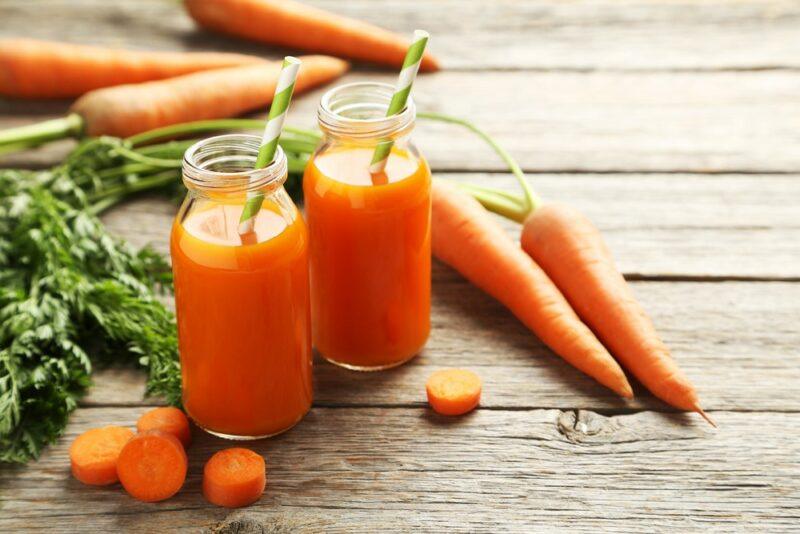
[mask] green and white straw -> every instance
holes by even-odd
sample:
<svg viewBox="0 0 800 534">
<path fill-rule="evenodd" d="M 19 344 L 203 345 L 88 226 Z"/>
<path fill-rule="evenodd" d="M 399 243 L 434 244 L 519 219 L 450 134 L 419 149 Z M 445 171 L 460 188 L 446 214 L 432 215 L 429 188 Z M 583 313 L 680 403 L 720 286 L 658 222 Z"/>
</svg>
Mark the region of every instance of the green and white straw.
<svg viewBox="0 0 800 534">
<path fill-rule="evenodd" d="M 399 77 L 391 100 L 385 116 L 390 117 L 402 111 L 405 107 L 421 62 L 430 35 L 424 30 L 415 30 L 412 43 L 407 51 Z M 372 175 L 383 172 L 393 145 L 393 140 L 384 140 L 377 145 L 370 164 L 369 170 Z"/>
<path fill-rule="evenodd" d="M 282 128 L 291 99 L 301 61 L 294 57 L 288 56 L 284 59 L 266 124 L 262 141 L 254 169 L 261 169 L 273 162 Z M 238 231 L 241 236 L 253 232 L 255 225 L 255 218 L 261 208 L 264 198 L 264 191 L 249 191 L 245 205 L 240 218 Z"/>
</svg>

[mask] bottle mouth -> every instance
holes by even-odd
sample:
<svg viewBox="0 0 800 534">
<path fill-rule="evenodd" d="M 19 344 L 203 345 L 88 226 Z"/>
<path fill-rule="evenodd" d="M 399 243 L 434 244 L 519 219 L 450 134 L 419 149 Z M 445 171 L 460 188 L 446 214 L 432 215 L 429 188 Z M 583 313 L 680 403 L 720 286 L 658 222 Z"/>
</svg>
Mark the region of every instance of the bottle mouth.
<svg viewBox="0 0 800 534">
<path fill-rule="evenodd" d="M 401 112 L 389 117 L 385 116 L 395 90 L 390 84 L 371 82 L 356 82 L 336 87 L 326 92 L 321 99 L 318 111 L 318 120 L 321 128 L 329 134 L 359 139 L 391 137 L 396 137 L 407 130 L 414 121 L 416 111 L 413 99 L 409 96 L 405 107 Z"/>
<path fill-rule="evenodd" d="M 245 134 L 227 134 L 208 138 L 195 143 L 185 152 L 182 166 L 184 182 L 187 186 L 207 191 L 230 193 L 278 188 L 286 180 L 288 167 L 285 152 L 278 146 L 273 162 L 265 168 L 254 169 L 261 143 L 261 137 Z"/>
</svg>

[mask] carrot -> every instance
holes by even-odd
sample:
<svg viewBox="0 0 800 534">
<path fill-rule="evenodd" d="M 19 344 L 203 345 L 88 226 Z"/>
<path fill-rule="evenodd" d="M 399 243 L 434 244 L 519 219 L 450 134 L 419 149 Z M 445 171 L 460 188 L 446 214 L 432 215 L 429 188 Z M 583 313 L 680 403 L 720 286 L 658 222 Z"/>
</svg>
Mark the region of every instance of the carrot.
<svg viewBox="0 0 800 534">
<path fill-rule="evenodd" d="M 409 43 L 406 39 L 392 32 L 365 22 L 345 17 L 291 0 L 186 0 L 185 5 L 192 18 L 200 25 L 211 30 L 284 47 L 321 53 L 397 67 L 402 65 Z M 420 67 L 422 71 L 435 71 L 439 69 L 438 59 L 426 52 Z"/>
<path fill-rule="evenodd" d="M 265 62 L 261 58 L 240 54 L 212 52 L 168 52 L 128 50 L 28 39 L 0 39 L 0 94 L 20 98 L 65 98 L 79 96 L 91 90 L 104 87 L 163 79 L 198 71 Z"/>
<path fill-rule="evenodd" d="M 165 80 L 100 89 L 86 94 L 74 103 L 72 110 L 83 117 L 85 124 L 85 133 L 90 136 L 105 135 L 124 137 L 163 126 L 191 121 L 229 117 L 262 108 L 271 103 L 282 62 L 271 62 L 267 64 L 227 68 L 194 73 Z M 295 94 L 329 81 L 343 74 L 347 69 L 347 63 L 336 58 L 325 56 L 302 56 L 303 63 L 294 90 Z"/>
<path fill-rule="evenodd" d="M 271 104 L 282 62 L 269 62 L 261 64 L 203 71 L 163 80 L 98 89 L 85 94 L 73 104 L 71 113 L 66 117 L 11 129 L 0 132 L 0 147 L 21 145 L 32 146 L 56 139 L 67 137 L 110 135 L 124 137 L 160 127 L 185 122 L 230 117 Z M 345 61 L 327 56 L 301 56 L 303 62 L 294 90 L 295 94 L 332 80 L 343 74 L 349 66 Z"/>
<path fill-rule="evenodd" d="M 158 407 L 143 414 L 137 421 L 137 430 L 141 433 L 151 430 L 159 430 L 173 435 L 180 440 L 184 447 L 188 448 L 191 443 L 191 432 L 189 422 L 184 412 L 177 408 L 173 407 Z"/>
<path fill-rule="evenodd" d="M 245 506 L 258 500 L 262 495 L 266 485 L 266 466 L 263 457 L 251 450 L 243 448 L 230 448 L 216 452 L 204 466 L 203 487 L 203 494 L 208 501 L 216 505 L 231 508 Z"/>
<path fill-rule="evenodd" d="M 188 460 L 181 442 L 173 435 L 156 429 L 135 435 L 122 449 L 117 464 L 117 470 L 120 482 L 128 494 L 138 500 L 146 502 L 155 502 L 165 500 L 179 491 L 185 481 L 188 465 Z"/>
<path fill-rule="evenodd" d="M 479 404 L 481 392 L 481 380 L 476 374 L 468 370 L 458 369 L 445 369 L 433 373 L 429 378 L 426 384 L 426 391 L 429 404 L 438 413 L 445 415 L 461 415 L 471 411 Z"/>
<path fill-rule="evenodd" d="M 522 247 L 544 270 L 561 290 L 580 317 L 589 325 L 612 354 L 654 395 L 671 405 L 683 410 L 698 412 L 714 425 L 702 409 L 694 387 L 672 358 L 668 349 L 659 337 L 651 321 L 635 297 L 630 287 L 615 266 L 614 261 L 600 233 L 587 217 L 571 207 L 561 204 L 546 204 L 536 209 L 524 222 L 521 239 Z"/>
<path fill-rule="evenodd" d="M 580 320 L 560 292 L 539 266 L 514 243 L 503 229 L 476 200 L 454 186 L 434 180 L 432 192 L 432 247 L 434 255 L 457 270 L 469 280 L 505 305 L 553 351 L 577 368 L 624 397 L 632 398 L 632 390 L 622 370 L 593 334 Z"/>
<path fill-rule="evenodd" d="M 671 357 L 668 349 L 658 336 L 653 325 L 615 265 L 612 257 L 599 232 L 586 217 L 576 210 L 560 204 L 543 204 L 512 157 L 487 134 L 469 121 L 435 113 L 422 113 L 418 116 L 461 125 L 472 131 L 485 140 L 508 165 L 524 192 L 522 199 L 508 193 L 470 184 L 458 184 L 462 189 L 468 192 L 490 210 L 523 224 L 521 240 L 522 247 L 556 285 L 583 321 L 590 326 L 614 356 L 656 396 L 678 408 L 697 412 L 712 425 L 717 426 L 702 409 L 695 389 Z"/>
<path fill-rule="evenodd" d="M 105 427 L 88 430 L 76 438 L 71 445 L 69 452 L 72 473 L 74 477 L 85 484 L 94 485 L 108 485 L 117 482 L 117 461 L 123 447 L 134 434 L 132 430 L 118 426 L 105 426 Z"/>
</svg>

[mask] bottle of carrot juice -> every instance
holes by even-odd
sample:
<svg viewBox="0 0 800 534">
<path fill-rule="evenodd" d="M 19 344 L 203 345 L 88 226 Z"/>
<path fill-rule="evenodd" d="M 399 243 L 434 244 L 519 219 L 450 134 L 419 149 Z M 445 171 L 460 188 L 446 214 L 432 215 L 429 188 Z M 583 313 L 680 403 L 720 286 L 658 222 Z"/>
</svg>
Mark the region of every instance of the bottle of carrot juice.
<svg viewBox="0 0 800 534">
<path fill-rule="evenodd" d="M 430 331 L 431 237 L 431 175 L 427 163 L 410 140 L 415 118 L 415 108 L 410 98 L 404 110 L 392 117 L 384 117 L 394 90 L 390 85 L 375 83 L 353 83 L 335 88 L 323 95 L 317 115 L 325 137 L 306 168 L 304 179 L 305 212 L 309 227 L 313 338 L 315 347 L 324 358 L 338 365 L 357 370 L 379 370 L 399 365 L 416 355 L 425 344 Z M 371 173 L 370 166 L 377 144 L 394 142 L 383 172 Z"/>
<path fill-rule="evenodd" d="M 259 137 L 244 135 L 223 135 L 198 142 L 185 153 L 182 178 L 189 191 L 172 227 L 171 243 L 184 405 L 189 416 L 202 428 L 221 437 L 240 439 L 266 437 L 289 429 L 305 415 L 312 403 L 312 366 L 308 264 L 308 235 L 303 219 L 283 187 L 287 174 L 286 156 L 279 148 L 272 165 L 253 171 L 260 143 Z M 262 191 L 265 197 L 254 223 L 254 232 L 241 237 L 237 229 L 248 191 Z"/>
</svg>

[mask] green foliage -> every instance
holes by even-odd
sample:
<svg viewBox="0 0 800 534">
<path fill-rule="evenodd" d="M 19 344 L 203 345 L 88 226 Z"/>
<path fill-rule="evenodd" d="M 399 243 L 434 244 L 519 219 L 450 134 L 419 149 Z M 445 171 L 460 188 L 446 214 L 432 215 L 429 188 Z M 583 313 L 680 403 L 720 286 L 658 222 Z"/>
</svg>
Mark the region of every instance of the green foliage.
<svg viewBox="0 0 800 534">
<path fill-rule="evenodd" d="M 93 362 L 139 362 L 149 370 L 148 390 L 177 403 L 180 395 L 180 378 L 174 317 L 157 299 L 156 289 L 170 287 L 169 267 L 161 257 L 148 249 L 138 252 L 108 234 L 98 219 L 87 211 L 86 194 L 72 182 L 68 166 L 45 172 L 0 171 L 0 462 L 23 462 L 38 456 L 43 447 L 61 435 L 69 415 L 88 386 Z"/>
</svg>

